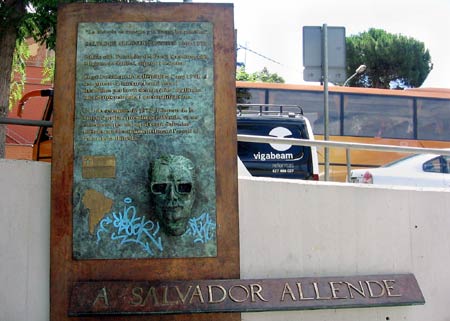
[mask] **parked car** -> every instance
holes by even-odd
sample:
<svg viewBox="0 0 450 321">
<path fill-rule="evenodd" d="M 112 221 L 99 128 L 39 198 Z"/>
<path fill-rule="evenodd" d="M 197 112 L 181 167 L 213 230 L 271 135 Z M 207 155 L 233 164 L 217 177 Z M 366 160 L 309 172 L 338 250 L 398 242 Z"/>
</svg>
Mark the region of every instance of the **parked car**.
<svg viewBox="0 0 450 321">
<path fill-rule="evenodd" d="M 238 156 L 249 173 L 253 176 L 310 180 L 319 180 L 319 170 L 317 152 L 316 147 L 261 143 L 245 142 L 238 142 Z M 239 104 L 237 112 L 237 128 L 238 134 L 314 140 L 314 136 L 312 130 L 309 120 L 303 116 L 303 111 L 299 106 L 287 105 Z"/>
<path fill-rule="evenodd" d="M 431 154 L 419 154 L 415 155 L 411 155 L 401 159 L 378 168 L 368 169 L 360 169 L 352 170 L 350 176 L 350 182 L 356 183 L 394 185 L 426 187 L 450 188 L 450 175 L 449 171 L 450 163 L 450 156 Z"/>
</svg>

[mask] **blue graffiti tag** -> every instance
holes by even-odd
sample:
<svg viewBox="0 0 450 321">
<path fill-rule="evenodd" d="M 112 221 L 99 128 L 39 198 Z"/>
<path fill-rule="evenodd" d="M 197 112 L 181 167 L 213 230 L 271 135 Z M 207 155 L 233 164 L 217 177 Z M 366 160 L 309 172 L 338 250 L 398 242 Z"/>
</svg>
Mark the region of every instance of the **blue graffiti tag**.
<svg viewBox="0 0 450 321">
<path fill-rule="evenodd" d="M 106 226 L 112 223 L 112 219 L 108 216 L 104 218 L 100 221 L 100 226 L 97 231 L 97 244 L 100 242 L 101 238 L 100 234 L 103 232 L 104 233 L 108 233 L 108 228 L 107 230 Z"/>
<path fill-rule="evenodd" d="M 154 248 L 160 251 L 163 251 L 163 247 L 161 237 L 157 236 L 160 230 L 159 223 L 155 223 L 150 220 L 146 220 L 144 216 L 141 217 L 137 216 L 136 207 L 131 205 L 132 199 L 128 197 L 124 199 L 125 206 L 124 204 L 123 212 L 119 211 L 118 213 L 114 212 L 112 214 L 112 219 L 109 215 L 100 221 L 100 226 L 97 232 L 97 245 L 101 239 L 100 233 L 108 233 L 107 225 L 111 225 L 116 229 L 111 235 L 111 240 L 120 240 L 120 244 L 131 243 L 135 243 L 141 245 L 144 250 L 151 255 L 154 255 Z"/>
<path fill-rule="evenodd" d="M 204 213 L 199 216 L 189 220 L 189 227 L 187 233 L 188 235 L 192 235 L 194 238 L 194 243 L 205 243 L 213 239 L 216 225 L 210 217 L 209 213 Z"/>
</svg>

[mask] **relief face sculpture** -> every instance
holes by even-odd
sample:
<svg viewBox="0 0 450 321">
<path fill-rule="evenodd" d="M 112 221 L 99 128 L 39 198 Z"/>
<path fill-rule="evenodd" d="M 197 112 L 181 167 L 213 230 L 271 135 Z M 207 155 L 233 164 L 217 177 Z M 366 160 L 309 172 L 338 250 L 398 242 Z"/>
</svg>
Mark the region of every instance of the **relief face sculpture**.
<svg viewBox="0 0 450 321">
<path fill-rule="evenodd" d="M 194 166 L 191 160 L 183 156 L 177 155 L 163 155 L 155 160 L 150 169 L 150 187 L 152 199 L 152 205 L 154 212 L 166 234 L 174 236 L 179 236 L 184 234 L 188 227 L 188 222 L 192 215 L 191 211 L 195 200 Z"/>
</svg>

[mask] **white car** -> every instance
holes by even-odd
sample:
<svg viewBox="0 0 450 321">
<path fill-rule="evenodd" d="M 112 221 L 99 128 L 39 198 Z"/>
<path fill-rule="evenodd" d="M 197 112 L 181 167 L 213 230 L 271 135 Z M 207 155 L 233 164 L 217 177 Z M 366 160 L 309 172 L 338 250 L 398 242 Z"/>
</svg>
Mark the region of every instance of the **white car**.
<svg viewBox="0 0 450 321">
<path fill-rule="evenodd" d="M 450 156 L 431 154 L 419 154 L 409 156 L 383 166 L 378 168 L 368 169 L 357 169 L 351 171 L 350 180 L 353 183 L 379 184 L 388 185 L 417 186 L 415 187 L 429 187 L 450 188 L 450 175 L 449 171 L 450 165 Z"/>
</svg>

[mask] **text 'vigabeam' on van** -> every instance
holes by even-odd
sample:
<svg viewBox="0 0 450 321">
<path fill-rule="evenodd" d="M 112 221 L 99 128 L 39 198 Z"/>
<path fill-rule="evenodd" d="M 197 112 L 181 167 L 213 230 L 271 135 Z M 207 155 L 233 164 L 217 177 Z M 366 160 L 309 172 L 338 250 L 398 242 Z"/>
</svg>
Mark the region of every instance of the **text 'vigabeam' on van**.
<svg viewBox="0 0 450 321">
<path fill-rule="evenodd" d="M 238 156 L 248 171 L 252 176 L 312 180 L 319 180 L 319 171 L 317 153 L 316 147 L 261 143 L 245 142 L 238 142 Z M 295 105 L 240 104 L 237 104 L 237 128 L 238 134 L 247 135 L 280 137 L 281 138 L 292 138 L 313 140 L 314 138 L 311 126 L 307 118 L 303 116 L 303 111 L 299 106 Z"/>
</svg>

